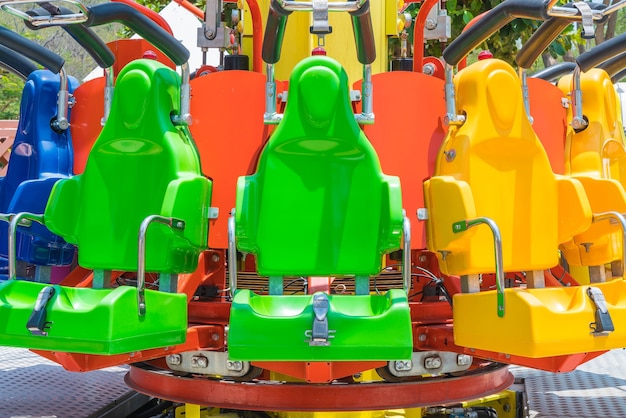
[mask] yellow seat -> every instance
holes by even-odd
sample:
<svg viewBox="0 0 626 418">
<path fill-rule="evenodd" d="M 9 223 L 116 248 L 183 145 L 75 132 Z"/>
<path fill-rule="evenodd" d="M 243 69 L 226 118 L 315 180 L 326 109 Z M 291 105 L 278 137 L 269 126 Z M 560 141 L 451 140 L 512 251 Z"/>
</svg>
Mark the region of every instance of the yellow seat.
<svg viewBox="0 0 626 418">
<path fill-rule="evenodd" d="M 466 122 L 450 127 L 438 160 L 434 176 L 424 183 L 425 202 L 428 210 L 427 231 L 428 248 L 437 254 L 444 274 L 462 276 L 462 287 L 466 293 L 454 295 L 453 310 L 455 343 L 461 346 L 535 358 L 604 350 L 626 345 L 626 302 L 623 295 L 626 283 L 622 281 L 567 288 L 541 288 L 540 281 L 527 288 L 503 289 L 504 309 L 498 310 L 497 290 L 479 291 L 477 274 L 497 272 L 494 257 L 494 235 L 485 225 L 467 229 L 460 225 L 477 218 L 487 218 L 497 226 L 501 236 L 503 272 L 539 272 L 558 265 L 558 246 L 589 229 L 592 221 L 592 211 L 580 181 L 553 174 L 546 153 L 531 126 L 525 113 L 518 76 L 508 64 L 495 58 L 478 62 L 459 72 L 455 79 L 457 113 L 465 114 Z M 601 293 L 605 296 L 608 314 L 600 316 Z M 612 317 L 614 332 L 605 319 Z"/>
<path fill-rule="evenodd" d="M 566 174 L 581 181 L 588 197 L 593 214 L 611 211 L 626 213 L 626 195 L 624 187 L 626 183 L 626 153 L 624 147 L 622 125 L 619 114 L 618 102 L 613 85 L 607 73 L 600 69 L 593 69 L 580 75 L 583 115 L 589 123 L 585 129 L 577 131 L 569 127 L 566 140 L 566 155 L 565 162 Z M 613 263 L 613 274 L 622 277 L 623 269 L 620 262 L 623 254 L 622 243 L 623 232 L 620 225 L 607 222 L 597 222 L 587 231 L 575 237 L 561 247 L 564 255 L 570 265 L 596 267 L 595 273 L 590 270 L 591 281 L 604 280 L 604 264 Z M 565 95 L 571 95 L 573 76 L 569 75 L 561 79 L 558 85 Z M 571 106 L 568 110 L 568 120 L 572 118 Z"/>
</svg>

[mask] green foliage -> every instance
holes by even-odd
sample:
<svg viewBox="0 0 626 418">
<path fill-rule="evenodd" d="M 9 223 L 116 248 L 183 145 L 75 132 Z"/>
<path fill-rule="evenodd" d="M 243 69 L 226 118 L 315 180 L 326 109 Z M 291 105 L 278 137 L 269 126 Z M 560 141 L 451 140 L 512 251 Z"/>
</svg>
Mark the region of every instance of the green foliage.
<svg viewBox="0 0 626 418">
<path fill-rule="evenodd" d="M 24 82 L 17 76 L 11 73 L 5 72 L 3 71 L 0 76 L 0 119 L 17 119 L 19 112 L 20 101 L 22 90 L 24 86 Z"/>
</svg>

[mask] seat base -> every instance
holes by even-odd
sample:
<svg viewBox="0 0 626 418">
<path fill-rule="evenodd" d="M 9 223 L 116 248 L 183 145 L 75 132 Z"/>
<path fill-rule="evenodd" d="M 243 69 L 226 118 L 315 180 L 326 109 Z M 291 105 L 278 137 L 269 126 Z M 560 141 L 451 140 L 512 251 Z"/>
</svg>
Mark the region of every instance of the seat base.
<svg viewBox="0 0 626 418">
<path fill-rule="evenodd" d="M 187 300 L 185 294 L 175 294 L 149 290 L 145 290 L 146 308 L 146 316 L 139 316 L 137 308 L 137 288 L 125 286 L 112 289 L 73 288 L 16 280 L 0 283 L 0 345 L 36 349 L 89 354 L 111 355 L 179 344 L 185 342 L 187 326 Z M 40 293 L 46 287 L 54 287 L 54 294 L 46 305 L 47 335 L 34 335 L 26 327 Z"/>
<path fill-rule="evenodd" d="M 456 344 L 465 347 L 533 358 L 538 358 L 608 350 L 616 348 L 626 347 L 626 281 L 621 279 L 608 282 L 582 286 L 544 288 L 540 289 L 505 289 L 505 315 L 501 318 L 497 316 L 496 290 L 470 294 L 455 294 L 453 302 L 454 336 Z M 600 334 L 592 332 L 596 321 L 596 305 L 587 294 L 590 286 L 601 290 L 606 300 L 606 305 L 614 326 L 614 331 Z"/>
<path fill-rule="evenodd" d="M 312 330 L 314 319 L 313 304 L 315 295 L 259 296 L 246 288 L 236 292 L 231 308 L 228 342 L 229 359 L 249 361 L 383 361 L 411 359 L 412 351 L 412 331 L 409 307 L 406 292 L 394 288 L 383 295 L 327 295 L 328 303 L 327 321 L 330 332 L 327 345 L 311 345 L 308 331 Z"/>
</svg>

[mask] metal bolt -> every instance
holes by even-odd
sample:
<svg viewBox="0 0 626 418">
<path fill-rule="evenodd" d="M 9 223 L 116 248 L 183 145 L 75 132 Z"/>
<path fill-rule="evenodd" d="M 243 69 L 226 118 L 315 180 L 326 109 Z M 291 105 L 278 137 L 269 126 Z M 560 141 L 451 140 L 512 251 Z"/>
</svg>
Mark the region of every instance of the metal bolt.
<svg viewBox="0 0 626 418">
<path fill-rule="evenodd" d="M 426 29 L 431 30 L 435 29 L 437 25 L 436 21 L 433 19 L 427 19 L 425 23 L 425 25 Z"/>
<path fill-rule="evenodd" d="M 463 354 L 459 354 L 457 357 L 457 365 L 460 366 L 466 366 L 471 364 L 473 359 L 472 356 L 467 355 Z"/>
<path fill-rule="evenodd" d="M 412 361 L 408 360 L 409 361 L 396 361 L 394 362 L 394 366 L 395 370 L 400 371 L 410 371 L 412 368 Z"/>
<path fill-rule="evenodd" d="M 173 354 L 168 356 L 167 357 L 167 363 L 171 364 L 172 365 L 180 365 L 182 362 L 182 356 L 178 354 Z"/>
<path fill-rule="evenodd" d="M 360 372 L 358 373 L 357 373 L 353 375 L 353 379 L 360 379 L 362 377 L 362 373 Z"/>
<path fill-rule="evenodd" d="M 426 357 L 424 360 L 424 367 L 427 369 L 437 369 L 441 368 L 442 364 L 442 360 L 441 357 L 437 356 L 432 356 L 430 357 Z"/>
<path fill-rule="evenodd" d="M 207 358 L 203 356 L 193 356 L 191 359 L 191 366 L 194 368 L 207 368 L 209 363 L 208 358 Z"/>
<path fill-rule="evenodd" d="M 452 149 L 448 151 L 444 151 L 444 153 L 446 156 L 446 161 L 451 162 L 455 159 L 456 155 L 456 153 L 455 149 Z"/>
<path fill-rule="evenodd" d="M 217 254 L 213 254 L 212 257 L 212 261 L 214 262 L 218 262 L 220 260 L 220 256 Z"/>
<path fill-rule="evenodd" d="M 422 342 L 426 341 L 427 337 L 426 334 L 420 334 L 418 338 L 418 340 Z"/>
<path fill-rule="evenodd" d="M 419 261 L 423 263 L 425 263 L 427 260 L 427 256 L 425 255 L 420 255 L 419 257 Z"/>
<path fill-rule="evenodd" d="M 218 333 L 214 333 L 211 335 L 211 339 L 214 341 L 218 341 L 220 338 L 219 334 Z"/>
<path fill-rule="evenodd" d="M 228 360 L 226 364 L 226 366 L 227 370 L 234 371 L 238 372 L 243 370 L 243 362 L 241 361 L 232 361 Z"/>
<path fill-rule="evenodd" d="M 509 403 L 505 403 L 503 406 L 503 411 L 505 412 L 509 412 L 511 409 L 511 405 Z"/>
</svg>

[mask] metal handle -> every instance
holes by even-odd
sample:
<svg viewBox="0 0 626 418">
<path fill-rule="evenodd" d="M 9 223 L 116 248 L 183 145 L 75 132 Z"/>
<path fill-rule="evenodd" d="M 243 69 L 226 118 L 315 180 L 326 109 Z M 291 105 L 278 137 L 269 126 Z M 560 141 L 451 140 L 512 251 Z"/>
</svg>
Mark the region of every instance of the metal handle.
<svg viewBox="0 0 626 418">
<path fill-rule="evenodd" d="M 234 207 L 231 211 L 231 214 L 228 220 L 228 261 L 229 283 L 230 295 L 233 296 L 237 288 L 237 260 L 236 237 L 235 228 L 236 224 L 235 217 L 235 210 Z"/>
<path fill-rule="evenodd" d="M 494 244 L 495 266 L 497 294 L 497 315 L 503 318 L 505 311 L 504 288 L 504 271 L 503 264 L 502 241 L 501 234 L 498 226 L 492 219 L 485 217 L 481 217 L 470 220 L 465 220 L 454 223 L 452 227 L 454 233 L 459 233 L 477 225 L 486 224 L 492 232 Z"/>
<path fill-rule="evenodd" d="M 33 26 L 38 27 L 54 26 L 58 25 L 82 23 L 88 20 L 88 10 L 80 1 L 74 0 L 48 0 L 44 2 L 29 0 L 0 0 L 0 8 L 5 11 L 28 22 Z M 53 3 L 67 3 L 77 8 L 79 13 L 72 12 L 70 9 L 65 9 L 64 13 L 43 15 L 32 15 L 14 7 L 11 5 L 26 4 L 30 4 L 37 6 L 45 5 L 54 9 Z"/>
<path fill-rule="evenodd" d="M 145 294 L 145 253 L 146 235 L 149 225 L 154 222 L 160 223 L 176 230 L 183 230 L 185 227 L 185 222 L 179 219 L 154 215 L 150 215 L 143 220 L 140 226 L 138 236 L 138 259 L 137 282 L 137 288 L 138 292 L 137 296 L 138 304 L 138 312 L 139 316 L 144 316 L 146 311 Z"/>
<path fill-rule="evenodd" d="M 44 225 L 44 214 L 35 214 L 27 212 L 22 212 L 14 215 L 0 215 L 0 220 L 5 221 L 9 220 L 8 243 L 9 261 L 8 259 L 9 269 L 9 280 L 12 280 L 16 278 L 16 234 L 18 225 L 27 227 L 31 225 L 33 220 L 34 221 Z"/>
<path fill-rule="evenodd" d="M 622 229 L 622 262 L 626 264 L 626 245 L 623 244 L 626 243 L 626 219 L 624 215 L 618 212 L 614 211 L 607 211 L 609 212 L 604 212 L 593 214 L 592 223 L 599 222 L 605 220 L 616 220 L 620 225 Z"/>
<path fill-rule="evenodd" d="M 64 131 L 68 129 L 70 125 L 67 118 L 68 114 L 68 103 L 69 99 L 68 82 L 68 77 L 66 72 L 63 67 L 59 72 L 60 80 L 60 84 L 59 91 L 57 99 L 57 115 L 55 120 L 51 124 L 53 128 L 58 131 Z"/>
</svg>

